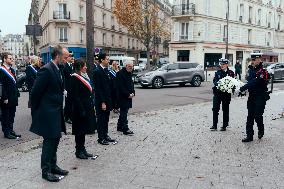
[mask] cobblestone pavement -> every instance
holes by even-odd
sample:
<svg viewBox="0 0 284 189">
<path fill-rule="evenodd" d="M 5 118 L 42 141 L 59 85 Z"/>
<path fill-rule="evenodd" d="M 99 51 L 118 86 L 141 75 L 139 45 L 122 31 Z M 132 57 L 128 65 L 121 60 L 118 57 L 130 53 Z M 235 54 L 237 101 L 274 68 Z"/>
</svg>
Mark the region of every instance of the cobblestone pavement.
<svg viewBox="0 0 284 189">
<path fill-rule="evenodd" d="M 0 157 L 0 188 L 19 189 L 58 188 L 63 189 L 84 188 L 123 189 L 150 189 L 154 188 L 183 189 L 258 189 L 284 188 L 284 142 L 283 138 L 284 130 L 284 121 L 278 114 L 283 108 L 284 91 L 275 92 L 267 105 L 264 121 L 265 125 L 265 137 L 261 140 L 256 139 L 247 145 L 240 141 L 244 135 L 246 114 L 246 98 L 236 98 L 232 100 L 230 108 L 230 126 L 226 132 L 209 132 L 212 118 L 211 103 L 205 103 L 183 106 L 133 115 L 129 117 L 130 128 L 135 131 L 135 136 L 125 136 L 116 132 L 115 127 L 116 118 L 111 120 L 110 129 L 110 136 L 118 139 L 118 144 L 105 147 L 97 144 L 97 135 L 89 136 L 87 140 L 87 150 L 99 155 L 98 159 L 85 161 L 76 159 L 74 153 L 74 137 L 70 135 L 64 136 L 61 141 L 58 152 L 59 166 L 69 170 L 71 174 L 58 183 L 49 183 L 41 179 L 40 162 L 41 151 L 40 146 L 41 140 L 37 139 L 9 148 L 1 150 Z"/>
</svg>

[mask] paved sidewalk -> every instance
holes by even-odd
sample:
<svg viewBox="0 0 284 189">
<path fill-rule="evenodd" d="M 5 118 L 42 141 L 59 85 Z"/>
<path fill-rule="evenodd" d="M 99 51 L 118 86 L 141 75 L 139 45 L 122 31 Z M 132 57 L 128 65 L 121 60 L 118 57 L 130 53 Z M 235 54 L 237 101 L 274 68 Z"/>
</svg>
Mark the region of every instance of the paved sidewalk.
<svg viewBox="0 0 284 189">
<path fill-rule="evenodd" d="M 265 137 L 261 140 L 256 139 L 252 143 L 244 144 L 240 141 L 244 135 L 246 115 L 246 98 L 233 99 L 230 108 L 230 126 L 226 132 L 209 132 L 212 118 L 211 103 L 205 103 L 185 106 L 133 115 L 129 119 L 131 129 L 135 130 L 135 135 L 131 137 L 122 135 L 115 132 L 115 119 L 111 119 L 110 136 L 118 139 L 118 144 L 105 147 L 97 144 L 97 135 L 87 137 L 87 150 L 99 155 L 99 159 L 85 161 L 76 159 L 74 153 L 74 136 L 68 135 L 63 137 L 59 146 L 58 157 L 60 167 L 70 170 L 70 174 L 58 183 L 49 183 L 41 179 L 40 162 L 41 150 L 39 146 L 41 140 L 35 140 L 0 151 L 0 189 L 23 189 L 54 188 L 65 189 L 89 188 L 118 189 L 143 189 L 161 188 L 176 189 L 259 189 L 284 188 L 284 142 L 283 138 L 284 132 L 284 119 L 280 119 L 278 114 L 283 108 L 284 92 L 278 91 L 268 103 L 265 115 Z"/>
</svg>

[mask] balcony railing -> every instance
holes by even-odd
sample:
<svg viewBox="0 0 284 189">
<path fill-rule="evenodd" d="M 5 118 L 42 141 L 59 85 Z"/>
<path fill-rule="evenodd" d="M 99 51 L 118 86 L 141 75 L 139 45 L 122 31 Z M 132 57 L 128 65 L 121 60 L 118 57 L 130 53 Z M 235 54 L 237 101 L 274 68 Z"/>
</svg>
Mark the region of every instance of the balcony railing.
<svg viewBox="0 0 284 189">
<path fill-rule="evenodd" d="M 180 35 L 180 41 L 187 41 L 188 39 L 188 35 Z"/>
<path fill-rule="evenodd" d="M 66 38 L 62 38 L 64 39 L 59 39 L 60 42 L 68 42 L 68 39 Z"/>
<path fill-rule="evenodd" d="M 195 13 L 195 4 L 191 3 L 190 4 L 186 4 L 174 5 L 172 10 L 172 14 L 173 16 L 188 15 L 194 15 Z"/>
<path fill-rule="evenodd" d="M 70 11 L 66 12 L 60 11 L 54 11 L 53 14 L 53 19 L 70 19 Z"/>
</svg>

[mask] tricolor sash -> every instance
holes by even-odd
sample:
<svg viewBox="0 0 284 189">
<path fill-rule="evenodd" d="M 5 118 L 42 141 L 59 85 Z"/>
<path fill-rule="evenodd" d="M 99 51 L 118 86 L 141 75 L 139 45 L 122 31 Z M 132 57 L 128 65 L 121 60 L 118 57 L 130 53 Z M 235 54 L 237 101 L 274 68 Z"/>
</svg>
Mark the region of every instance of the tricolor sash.
<svg viewBox="0 0 284 189">
<path fill-rule="evenodd" d="M 37 70 L 31 65 L 28 65 L 31 67 L 35 74 L 37 74 Z"/>
<path fill-rule="evenodd" d="M 115 78 L 116 76 L 116 72 L 114 70 L 110 69 L 109 71 Z"/>
<path fill-rule="evenodd" d="M 14 76 L 10 71 L 10 70 L 5 67 L 6 66 L 1 66 L 0 69 L 12 80 L 14 84 L 16 84 L 16 80 Z"/>
<path fill-rule="evenodd" d="M 90 82 L 83 77 L 77 74 L 78 73 L 73 73 L 72 76 L 74 76 L 78 79 L 88 88 L 91 93 L 92 93 L 93 90 L 91 85 Z"/>
</svg>

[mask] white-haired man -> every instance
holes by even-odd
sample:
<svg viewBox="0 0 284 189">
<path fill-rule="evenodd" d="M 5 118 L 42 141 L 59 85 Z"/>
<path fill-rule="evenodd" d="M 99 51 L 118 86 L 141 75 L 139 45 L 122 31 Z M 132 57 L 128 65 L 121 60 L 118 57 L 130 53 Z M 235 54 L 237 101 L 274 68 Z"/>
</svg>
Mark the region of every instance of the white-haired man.
<svg viewBox="0 0 284 189">
<path fill-rule="evenodd" d="M 120 109 L 120 114 L 119 119 L 117 125 L 117 130 L 121 132 L 126 135 L 130 135 L 135 134 L 130 130 L 128 126 L 128 122 L 127 115 L 130 108 L 132 108 L 132 99 L 135 95 L 134 84 L 132 78 L 133 65 L 133 61 L 126 61 L 123 68 L 118 72 L 117 71 L 116 77 L 117 87 L 118 105 Z"/>
</svg>

